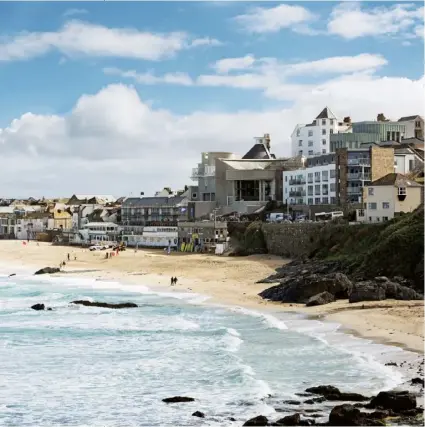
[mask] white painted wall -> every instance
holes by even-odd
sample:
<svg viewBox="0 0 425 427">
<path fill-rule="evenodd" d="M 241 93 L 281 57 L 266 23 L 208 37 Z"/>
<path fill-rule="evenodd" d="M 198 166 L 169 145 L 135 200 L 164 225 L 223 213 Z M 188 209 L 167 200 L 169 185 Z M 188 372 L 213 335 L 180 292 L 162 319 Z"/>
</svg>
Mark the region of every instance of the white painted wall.
<svg viewBox="0 0 425 427">
<path fill-rule="evenodd" d="M 47 224 L 47 218 L 40 218 L 38 219 L 18 219 L 15 228 L 15 235 L 18 240 L 26 240 L 28 237 L 28 230 L 31 232 L 30 239 L 35 239 L 35 233 L 45 231 Z"/>
<path fill-rule="evenodd" d="M 413 154 L 395 154 L 394 156 L 395 168 L 395 173 L 406 174 L 407 174 L 411 171 L 410 164 L 410 162 L 413 166 L 414 169 L 415 161 L 415 155 Z"/>
</svg>

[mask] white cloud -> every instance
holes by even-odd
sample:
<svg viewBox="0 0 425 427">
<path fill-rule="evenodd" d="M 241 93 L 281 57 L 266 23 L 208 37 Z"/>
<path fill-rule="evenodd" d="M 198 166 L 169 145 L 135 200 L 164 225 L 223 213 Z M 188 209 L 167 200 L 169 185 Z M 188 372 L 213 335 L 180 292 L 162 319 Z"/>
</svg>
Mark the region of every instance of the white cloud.
<svg viewBox="0 0 425 427">
<path fill-rule="evenodd" d="M 84 55 L 95 57 L 115 57 L 141 59 L 156 61 L 172 56 L 181 50 L 201 46 L 217 46 L 220 42 L 214 39 L 206 38 L 193 38 L 184 32 L 160 33 L 150 33 L 127 28 L 109 28 L 104 26 L 77 21 L 69 21 L 58 32 L 42 32 L 24 33 L 5 39 L 0 39 L 0 61 L 8 61 L 30 59 L 47 53 L 51 51 L 56 50 L 67 56 Z"/>
<path fill-rule="evenodd" d="M 89 12 L 85 9 L 71 8 L 72 9 L 67 9 L 63 14 L 62 16 L 67 17 L 84 14 L 86 14 Z"/>
<path fill-rule="evenodd" d="M 253 33 L 268 33 L 277 32 L 284 28 L 294 28 L 306 22 L 312 21 L 315 17 L 309 10 L 301 6 L 295 5 L 280 4 L 280 5 L 270 8 L 258 7 L 252 8 L 245 14 L 237 16 L 234 19 L 237 24 L 241 26 L 245 31 Z"/>
<path fill-rule="evenodd" d="M 190 169 L 195 166 L 202 151 L 232 151 L 243 154 L 250 148 L 254 136 L 271 133 L 273 150 L 279 155 L 289 155 L 289 137 L 296 123 L 310 122 L 326 104 L 341 117 L 350 115 L 353 120 L 373 119 L 381 112 L 393 119 L 412 114 L 423 114 L 423 92 L 424 78 L 417 81 L 399 77 L 379 77 L 366 73 L 353 73 L 316 85 L 298 86 L 292 95 L 293 102 L 290 107 L 265 111 L 240 111 L 229 114 L 197 111 L 187 115 L 179 115 L 170 111 L 153 108 L 143 101 L 133 87 L 122 85 L 110 85 L 94 94 L 81 96 L 72 111 L 64 116 L 25 114 L 0 131 L 0 144 L 3 158 L 0 178 L 7 196 L 27 195 L 42 196 L 65 195 L 77 192 L 112 193 L 118 196 L 132 192 L 144 191 L 149 194 L 164 186 L 180 187 L 189 182 Z M 279 93 L 269 94 L 279 98 Z M 280 89 L 272 86 L 269 91 Z"/>
<path fill-rule="evenodd" d="M 387 5 L 374 8 L 368 8 L 362 9 L 360 3 L 342 3 L 336 6 L 332 11 L 328 25 L 328 33 L 340 36 L 347 39 L 353 39 L 368 36 L 382 36 L 386 35 L 413 36 L 413 27 L 423 22 L 424 8 L 414 4 L 405 3 L 388 6 Z"/>
<path fill-rule="evenodd" d="M 229 71 L 247 69 L 251 68 L 255 61 L 255 58 L 251 55 L 247 55 L 243 57 L 233 58 L 227 58 L 216 61 L 213 67 L 218 73 L 228 73 Z"/>
<path fill-rule="evenodd" d="M 187 86 L 191 86 L 193 82 L 191 78 L 188 74 L 179 72 L 173 73 L 167 73 L 161 76 L 157 76 L 151 72 L 142 73 L 138 73 L 134 70 L 129 70 L 125 71 L 118 68 L 110 67 L 102 69 L 104 73 L 110 75 L 115 75 L 119 76 L 123 78 L 128 78 L 133 80 L 138 83 L 147 85 L 164 84 L 171 84 Z"/>
</svg>

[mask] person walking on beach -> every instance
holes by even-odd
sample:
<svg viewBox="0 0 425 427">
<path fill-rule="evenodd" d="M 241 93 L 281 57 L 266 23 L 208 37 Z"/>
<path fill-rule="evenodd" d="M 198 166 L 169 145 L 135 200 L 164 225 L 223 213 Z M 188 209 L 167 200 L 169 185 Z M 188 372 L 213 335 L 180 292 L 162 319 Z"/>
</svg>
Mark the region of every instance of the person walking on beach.
<svg viewBox="0 0 425 427">
<path fill-rule="evenodd" d="M 68 252 L 67 257 L 68 261 L 70 261 L 70 255 Z"/>
<path fill-rule="evenodd" d="M 172 287 L 174 284 L 174 277 L 171 277 L 170 284 Z"/>
<path fill-rule="evenodd" d="M 177 285 L 177 281 L 178 281 L 177 277 L 174 277 L 174 284 Z"/>
</svg>

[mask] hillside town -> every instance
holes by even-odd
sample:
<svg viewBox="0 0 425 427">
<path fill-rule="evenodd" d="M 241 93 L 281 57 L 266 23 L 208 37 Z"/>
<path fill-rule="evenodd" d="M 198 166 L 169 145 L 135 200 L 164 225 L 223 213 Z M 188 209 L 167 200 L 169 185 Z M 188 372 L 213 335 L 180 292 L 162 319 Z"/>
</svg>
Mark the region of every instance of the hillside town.
<svg viewBox="0 0 425 427">
<path fill-rule="evenodd" d="M 381 114 L 377 115 L 376 120 L 353 122 L 350 117 L 339 118 L 326 106 L 309 124 L 297 124 L 291 136 L 291 158 L 280 158 L 273 154 L 272 137 L 268 134 L 256 138 L 245 154 L 212 151 L 200 153 L 200 161 L 189 174 L 191 181 L 181 190 L 164 188 L 151 197 L 144 196 L 116 197 L 109 195 L 72 195 L 55 199 L 0 199 L 0 239 L 10 239 L 48 241 L 63 244 L 88 245 L 121 242 L 132 247 L 159 247 L 188 252 L 210 250 L 220 253 L 225 250 L 229 240 L 226 223 L 245 219 L 278 222 L 330 220 L 338 216 L 355 223 L 377 223 L 387 221 L 403 213 L 411 212 L 423 203 L 424 155 L 424 119 L 419 115 L 406 116 L 393 121 Z"/>
</svg>

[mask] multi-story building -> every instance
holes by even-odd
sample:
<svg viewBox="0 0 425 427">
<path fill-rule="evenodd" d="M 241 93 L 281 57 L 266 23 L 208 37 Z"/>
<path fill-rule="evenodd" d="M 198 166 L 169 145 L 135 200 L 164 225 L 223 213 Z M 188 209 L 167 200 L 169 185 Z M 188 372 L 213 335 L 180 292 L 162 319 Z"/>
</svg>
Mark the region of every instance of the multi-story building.
<svg viewBox="0 0 425 427">
<path fill-rule="evenodd" d="M 364 208 L 356 210 L 356 219 L 360 222 L 380 222 L 387 221 L 402 213 L 406 213 L 411 212 L 423 203 L 423 186 L 401 174 L 395 173 L 390 173 L 376 180 L 367 184 L 363 191 Z"/>
<path fill-rule="evenodd" d="M 321 205 L 336 204 L 336 182 L 335 159 L 335 154 L 331 153 L 313 157 L 306 159 L 305 168 L 283 172 L 283 201 L 288 204 L 293 205 Z"/>
<path fill-rule="evenodd" d="M 363 198 L 363 187 L 372 181 L 376 180 L 390 173 L 394 173 L 394 148 L 389 148 L 371 147 L 369 148 L 350 150 L 345 148 L 336 150 L 336 193 L 337 203 L 342 206 L 352 203 L 361 203 Z"/>
<path fill-rule="evenodd" d="M 402 117 L 397 121 L 405 126 L 405 131 L 404 138 L 415 138 L 424 139 L 424 119 L 419 115 L 414 115 L 412 116 Z"/>
<path fill-rule="evenodd" d="M 29 213 L 24 217 L 16 219 L 15 232 L 15 238 L 22 240 L 35 240 L 37 233 L 43 233 L 47 228 L 49 214 L 45 213 L 37 212 Z"/>
<path fill-rule="evenodd" d="M 295 128 L 291 136 L 292 143 L 291 147 L 293 157 L 300 155 L 305 156 L 310 156 L 329 153 L 330 151 L 330 137 L 335 134 L 351 131 L 351 126 L 350 119 L 346 117 L 346 122 L 340 121 L 332 112 L 328 107 L 325 107 L 317 117 L 309 124 L 298 124 Z"/>
</svg>

